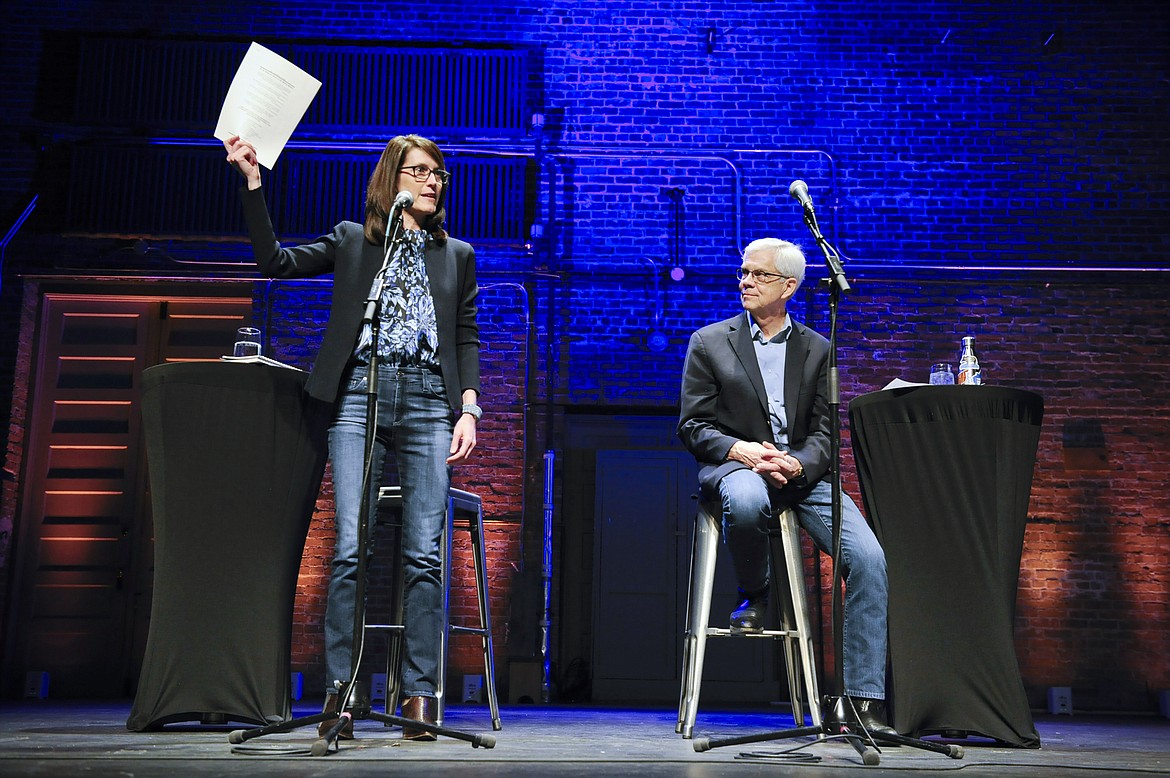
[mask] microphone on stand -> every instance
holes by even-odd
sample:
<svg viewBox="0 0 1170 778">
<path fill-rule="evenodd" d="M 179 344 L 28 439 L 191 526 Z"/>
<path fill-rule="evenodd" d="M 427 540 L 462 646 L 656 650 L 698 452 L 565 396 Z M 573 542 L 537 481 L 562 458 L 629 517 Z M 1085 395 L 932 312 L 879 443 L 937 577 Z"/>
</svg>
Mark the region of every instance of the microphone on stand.
<svg viewBox="0 0 1170 778">
<path fill-rule="evenodd" d="M 804 221 L 824 254 L 832 281 L 843 294 L 851 291 L 851 286 L 845 276 L 843 268 L 836 250 L 832 248 L 822 234 L 817 223 L 814 206 L 806 183 L 802 180 L 795 180 L 790 185 L 789 194 L 798 201 L 803 210 Z"/>
<path fill-rule="evenodd" d="M 389 228 L 393 226 L 397 220 L 401 219 L 401 214 L 403 210 L 412 206 L 414 202 L 415 198 L 411 191 L 403 190 L 397 194 L 393 203 L 388 217 L 387 226 Z"/>
<path fill-rule="evenodd" d="M 818 227 L 814 206 L 806 183 L 802 180 L 794 180 L 789 187 L 789 194 L 798 201 L 803 210 L 803 218 L 819 245 L 824 239 Z"/>
<path fill-rule="evenodd" d="M 362 321 L 364 325 L 369 325 L 375 317 L 390 256 L 391 246 L 396 240 L 396 234 L 400 234 L 402 229 L 401 222 L 402 211 L 414 204 L 415 197 L 410 191 L 402 190 L 396 196 L 389 213 L 385 227 L 385 252 L 382 266 L 374 276 L 369 294 L 366 300 L 366 305 Z"/>
<path fill-rule="evenodd" d="M 807 184 L 802 180 L 794 180 L 790 186 L 789 191 L 790 196 L 794 197 L 800 204 L 807 214 L 811 214 L 815 213 L 813 203 L 808 191 Z"/>
</svg>

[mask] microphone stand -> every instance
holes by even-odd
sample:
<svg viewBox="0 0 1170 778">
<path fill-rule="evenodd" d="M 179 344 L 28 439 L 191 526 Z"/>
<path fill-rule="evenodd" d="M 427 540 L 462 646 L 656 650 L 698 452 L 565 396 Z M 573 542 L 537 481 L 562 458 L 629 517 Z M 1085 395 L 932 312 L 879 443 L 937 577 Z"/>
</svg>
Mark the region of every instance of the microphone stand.
<svg viewBox="0 0 1170 778">
<path fill-rule="evenodd" d="M 964 756 L 963 747 L 952 744 L 941 744 L 896 734 L 870 731 L 861 724 L 856 710 L 844 689 L 843 605 L 842 600 L 841 550 L 842 491 L 840 469 L 840 391 L 837 358 L 837 318 L 840 296 L 852 289 L 844 273 L 839 254 L 823 236 L 818 226 L 812 202 L 802 202 L 804 221 L 825 257 L 828 273 L 830 324 L 827 375 L 828 411 L 830 418 L 830 457 L 832 540 L 831 628 L 834 642 L 834 693 L 823 698 L 822 724 L 717 740 L 698 738 L 693 741 L 694 751 L 701 752 L 718 747 L 808 736 L 844 738 L 860 754 L 864 765 L 873 766 L 880 764 L 880 744 L 911 746 L 960 759 Z"/>
<path fill-rule="evenodd" d="M 357 677 L 364 651 L 367 576 L 368 560 L 372 552 L 371 525 L 371 501 L 367 498 L 374 478 L 373 464 L 378 414 L 379 353 L 378 346 L 380 320 L 379 311 L 393 246 L 401 238 L 402 228 L 401 213 L 402 207 L 397 201 L 390 212 L 382 266 L 375 275 L 365 306 L 362 324 L 370 327 L 371 337 L 367 370 L 366 419 L 363 472 L 358 527 L 358 560 L 353 631 L 351 649 L 351 679 L 341 684 L 338 713 L 325 712 L 253 729 L 231 731 L 228 742 L 238 746 L 248 740 L 322 722 L 338 716 L 337 723 L 311 745 L 309 754 L 313 756 L 324 756 L 330 752 L 330 744 L 337 750 L 339 737 L 347 722 L 354 720 L 377 720 L 385 724 L 422 730 L 471 743 L 472 747 L 495 748 L 495 737 L 489 734 L 470 734 L 457 730 L 404 717 L 372 711 L 369 693 L 359 693 Z M 244 754 L 266 753 L 237 747 L 232 752 Z"/>
</svg>

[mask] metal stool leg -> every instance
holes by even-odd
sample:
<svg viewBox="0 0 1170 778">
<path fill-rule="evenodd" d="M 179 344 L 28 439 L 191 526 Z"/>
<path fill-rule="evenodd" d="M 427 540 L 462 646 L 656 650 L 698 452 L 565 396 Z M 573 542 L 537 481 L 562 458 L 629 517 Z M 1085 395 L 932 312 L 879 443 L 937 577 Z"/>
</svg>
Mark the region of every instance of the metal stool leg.
<svg viewBox="0 0 1170 778">
<path fill-rule="evenodd" d="M 502 727 L 495 684 L 494 661 L 486 562 L 486 552 L 483 525 L 482 503 L 477 500 L 477 507 L 473 516 L 467 519 L 471 536 L 479 613 L 480 635 L 484 658 L 485 680 L 489 709 L 492 720 L 493 729 L 499 731 Z"/>
<path fill-rule="evenodd" d="M 441 551 L 441 575 L 442 626 L 439 636 L 438 668 L 436 682 L 436 698 L 437 702 L 436 723 L 441 726 L 444 719 L 446 696 L 447 656 L 449 647 L 450 619 L 450 601 L 451 563 L 455 506 L 449 494 L 447 502 L 447 514 L 440 545 Z"/>
<path fill-rule="evenodd" d="M 695 641 L 693 624 L 697 585 L 696 580 L 697 550 L 699 542 L 698 529 L 699 520 L 696 516 L 692 530 L 692 540 L 689 564 L 688 593 L 682 651 L 682 663 L 680 675 L 680 695 L 676 728 L 676 733 L 683 733 L 693 693 L 693 668 L 692 661 L 693 645 Z"/>
<path fill-rule="evenodd" d="M 676 729 L 676 733 L 683 733 L 689 701 L 692 693 L 692 666 L 691 662 L 692 646 L 692 624 L 696 585 L 695 581 L 697 549 L 698 540 L 696 527 L 698 523 L 697 518 L 692 527 L 692 540 L 689 564 L 688 593 L 682 649 L 682 663 L 680 673 L 680 691 Z"/>
<path fill-rule="evenodd" d="M 379 515 L 375 525 L 394 527 L 394 537 L 387 557 L 392 560 L 394 574 L 390 576 L 390 596 L 391 610 L 387 623 L 363 623 L 366 633 L 386 632 L 386 683 L 384 709 L 387 714 L 394 715 L 401 691 L 401 680 L 399 672 L 404 640 L 403 615 L 404 607 L 403 599 L 404 591 L 401 569 L 402 539 L 402 522 L 383 521 Z M 401 507 L 400 488 L 396 486 L 383 488 L 379 495 L 378 509 L 397 509 Z"/>
<path fill-rule="evenodd" d="M 771 595 L 778 614 L 781 646 L 794 722 L 796 726 L 804 726 L 804 694 L 802 690 L 802 675 L 799 652 L 800 645 L 795 628 L 797 622 L 791 590 L 792 579 L 787 566 L 787 550 L 791 539 L 781 526 L 770 530 Z"/>
<path fill-rule="evenodd" d="M 690 589 L 688 594 L 687 627 L 684 637 L 682 680 L 679 713 L 676 731 L 689 740 L 692 736 L 697 713 L 698 700 L 701 686 L 717 549 L 720 539 L 718 522 L 705 507 L 700 507 L 696 514 L 692 544 Z"/>
<path fill-rule="evenodd" d="M 503 728 L 500 719 L 495 680 L 494 653 L 490 616 L 490 601 L 487 576 L 486 554 L 483 524 L 482 499 L 473 493 L 452 488 L 449 497 L 452 517 L 460 510 L 466 515 L 474 568 L 479 620 L 479 626 L 475 627 L 447 622 L 448 633 L 454 632 L 479 636 L 483 653 L 486 693 L 494 731 Z"/>
<path fill-rule="evenodd" d="M 782 541 L 783 569 L 787 582 L 783 611 L 784 629 L 789 635 L 784 641 L 786 661 L 788 667 L 794 722 L 799 716 L 800 726 L 804 722 L 801 698 L 808 702 L 814 727 L 822 724 L 814 656 L 814 648 L 804 587 L 804 575 L 799 533 L 795 512 L 789 509 L 781 512 L 778 517 L 780 537 Z M 773 558 L 774 567 L 780 568 L 780 560 Z M 800 684 L 803 679 L 805 695 L 801 695 Z"/>
<path fill-rule="evenodd" d="M 386 682 L 384 709 L 388 715 L 394 715 L 400 697 L 401 689 L 400 665 L 404 641 L 403 619 L 404 607 L 404 588 L 401 574 L 402 532 L 402 525 L 400 520 L 395 526 L 394 541 L 389 550 L 389 558 L 395 561 L 393 569 L 400 574 L 391 576 L 391 596 L 392 610 L 390 622 L 384 625 L 366 625 L 367 629 L 383 630 L 387 632 Z"/>
</svg>

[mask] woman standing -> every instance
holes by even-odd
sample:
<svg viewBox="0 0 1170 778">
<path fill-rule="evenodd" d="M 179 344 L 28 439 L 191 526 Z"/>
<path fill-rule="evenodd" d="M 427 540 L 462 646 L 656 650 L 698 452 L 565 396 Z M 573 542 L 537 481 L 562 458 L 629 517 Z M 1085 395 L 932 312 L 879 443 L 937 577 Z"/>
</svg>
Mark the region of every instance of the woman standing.
<svg viewBox="0 0 1170 778">
<path fill-rule="evenodd" d="M 386 264 L 378 321 L 378 409 L 372 475 L 367 497 L 374 517 L 386 449 L 393 450 L 403 494 L 404 648 L 401 672 L 402 716 L 434 724 L 437 712 L 436 690 L 443 614 L 440 541 L 444 527 L 451 465 L 466 460 L 475 446 L 479 387 L 479 340 L 476 312 L 477 288 L 473 247 L 448 236 L 443 227 L 450 174 L 443 167 L 443 154 L 434 142 L 412 134 L 391 139 L 368 182 L 364 224 L 345 221 L 310 243 L 284 249 L 277 241 L 265 203 L 255 149 L 237 137 L 226 140 L 227 158 L 247 180 L 241 196 L 256 263 L 271 278 L 300 278 L 334 273 L 329 320 L 306 390 L 311 396 L 336 406 L 328 435 L 336 504 L 336 540 L 325 619 L 327 687 L 324 712 L 340 713 L 338 682 L 348 682 L 354 671 L 351 654 L 356 608 L 359 521 L 366 433 L 366 402 L 372 328 L 362 320 L 375 275 Z M 411 201 L 401 212 L 401 228 L 388 222 L 396 199 Z M 404 738 L 435 740 L 426 730 L 404 728 Z M 341 737 L 352 738 L 352 721 L 348 721 Z M 321 734 L 337 722 L 334 718 L 319 725 Z"/>
</svg>

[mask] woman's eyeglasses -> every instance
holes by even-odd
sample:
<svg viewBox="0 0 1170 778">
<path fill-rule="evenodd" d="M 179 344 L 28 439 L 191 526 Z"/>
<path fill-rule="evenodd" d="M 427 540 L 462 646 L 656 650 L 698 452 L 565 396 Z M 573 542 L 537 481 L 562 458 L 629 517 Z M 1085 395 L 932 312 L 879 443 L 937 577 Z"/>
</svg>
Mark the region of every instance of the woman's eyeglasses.
<svg viewBox="0 0 1170 778">
<path fill-rule="evenodd" d="M 424 165 L 414 165 L 416 166 L 403 167 L 399 168 L 399 172 L 404 172 L 412 176 L 414 180 L 420 183 L 425 183 L 433 173 L 439 183 L 445 185 L 449 182 L 451 175 L 449 171 L 438 169 L 432 169 Z"/>
</svg>

